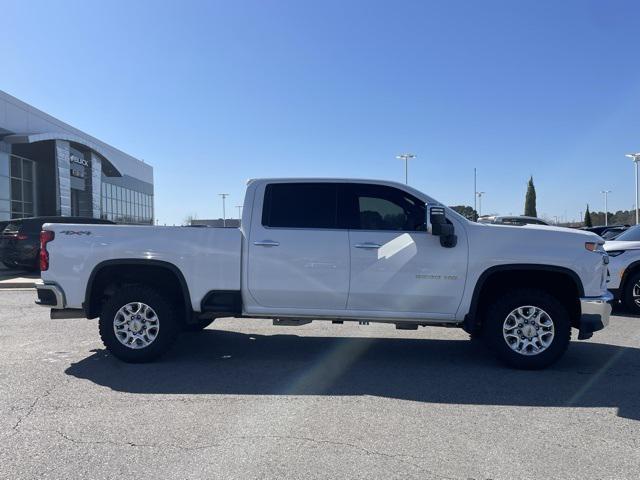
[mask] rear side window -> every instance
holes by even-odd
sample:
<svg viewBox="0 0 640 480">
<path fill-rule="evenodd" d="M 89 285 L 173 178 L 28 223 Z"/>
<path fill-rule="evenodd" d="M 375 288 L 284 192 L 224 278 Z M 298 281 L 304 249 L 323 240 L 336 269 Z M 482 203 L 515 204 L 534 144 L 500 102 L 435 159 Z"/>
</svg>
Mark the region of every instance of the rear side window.
<svg viewBox="0 0 640 480">
<path fill-rule="evenodd" d="M 337 184 L 329 183 L 278 183 L 266 185 L 262 216 L 262 224 L 267 227 L 284 228 L 337 228 Z"/>
</svg>

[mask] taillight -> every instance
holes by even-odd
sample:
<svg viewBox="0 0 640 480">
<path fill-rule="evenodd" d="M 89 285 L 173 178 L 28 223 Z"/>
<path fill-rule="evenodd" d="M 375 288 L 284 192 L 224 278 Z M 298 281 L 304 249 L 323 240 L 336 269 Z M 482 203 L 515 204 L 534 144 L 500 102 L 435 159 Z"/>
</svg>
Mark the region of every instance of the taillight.
<svg viewBox="0 0 640 480">
<path fill-rule="evenodd" d="M 17 240 L 27 240 L 28 238 L 28 236 L 24 234 L 17 234 L 16 237 Z"/>
<path fill-rule="evenodd" d="M 53 240 L 55 236 L 54 231 L 40 231 L 40 247 L 39 258 L 40 270 L 44 271 L 48 270 L 49 266 L 49 255 L 46 248 L 47 244 Z"/>
</svg>

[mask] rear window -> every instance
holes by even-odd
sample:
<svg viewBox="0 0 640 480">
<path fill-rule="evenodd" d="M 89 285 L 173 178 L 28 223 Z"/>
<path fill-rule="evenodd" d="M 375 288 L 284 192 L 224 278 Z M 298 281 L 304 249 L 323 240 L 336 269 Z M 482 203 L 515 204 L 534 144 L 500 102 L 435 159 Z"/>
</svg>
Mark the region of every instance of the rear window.
<svg viewBox="0 0 640 480">
<path fill-rule="evenodd" d="M 266 227 L 285 228 L 337 228 L 337 185 L 330 183 L 289 183 L 285 184 L 270 184 L 266 186 L 263 208 L 262 223 Z"/>
<path fill-rule="evenodd" d="M 34 220 L 23 220 L 22 224 L 21 233 L 39 233 L 41 231 L 44 221 L 40 220 Z"/>
</svg>

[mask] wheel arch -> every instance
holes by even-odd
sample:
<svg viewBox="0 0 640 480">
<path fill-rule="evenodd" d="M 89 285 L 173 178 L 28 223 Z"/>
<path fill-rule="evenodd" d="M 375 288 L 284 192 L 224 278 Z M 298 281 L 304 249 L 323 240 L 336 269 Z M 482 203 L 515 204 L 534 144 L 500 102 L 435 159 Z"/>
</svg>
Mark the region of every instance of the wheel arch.
<svg viewBox="0 0 640 480">
<path fill-rule="evenodd" d="M 628 282 L 629 278 L 640 270 L 640 260 L 635 260 L 637 261 L 632 262 L 626 267 L 624 271 L 621 279 L 619 289 L 622 293 L 626 287 L 626 282 Z"/>
<path fill-rule="evenodd" d="M 520 273 L 534 273 L 533 277 L 524 281 L 518 279 L 514 285 L 539 287 L 535 282 L 546 277 L 560 279 L 565 282 L 565 287 L 575 292 L 576 296 L 575 301 L 570 304 L 572 316 L 576 322 L 579 316 L 579 297 L 584 296 L 584 287 L 577 273 L 569 268 L 559 266 L 539 264 L 506 264 L 490 267 L 483 271 L 475 284 L 469 310 L 464 320 L 464 329 L 470 333 L 476 332 L 480 326 L 483 304 L 483 292 L 492 294 L 491 287 L 495 288 L 502 281 L 507 281 Z M 542 289 L 549 290 L 549 285 L 544 285 Z"/>
<path fill-rule="evenodd" d="M 87 318 L 95 318 L 100 315 L 101 297 L 96 296 L 100 291 L 94 287 L 106 287 L 114 282 L 108 282 L 102 277 L 108 272 L 113 272 L 117 279 L 118 272 L 130 271 L 138 267 L 145 269 L 154 269 L 157 271 L 168 272 L 175 280 L 179 288 L 179 298 L 183 304 L 185 319 L 190 319 L 192 312 L 191 298 L 187 282 L 181 270 L 173 263 L 161 260 L 149 259 L 130 259 L 125 258 L 105 260 L 99 263 L 94 267 L 89 276 L 86 287 L 84 301 L 82 305 L 84 311 Z"/>
</svg>

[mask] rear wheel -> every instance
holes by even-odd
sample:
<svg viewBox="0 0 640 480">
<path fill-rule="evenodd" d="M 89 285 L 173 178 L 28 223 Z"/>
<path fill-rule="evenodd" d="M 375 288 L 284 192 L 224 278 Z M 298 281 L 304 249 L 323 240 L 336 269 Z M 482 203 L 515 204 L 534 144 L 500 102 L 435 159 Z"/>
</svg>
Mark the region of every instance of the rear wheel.
<svg viewBox="0 0 640 480">
<path fill-rule="evenodd" d="M 636 272 L 629 277 L 625 283 L 622 295 L 622 300 L 628 311 L 636 315 L 640 315 L 640 272 Z"/>
<path fill-rule="evenodd" d="M 495 301 L 487 310 L 483 330 L 485 341 L 503 362 L 512 367 L 523 369 L 538 369 L 547 367 L 559 359 L 567 349 L 570 339 L 570 318 L 566 308 L 559 300 L 543 291 L 535 289 L 513 289 Z"/>
<path fill-rule="evenodd" d="M 168 350 L 180 332 L 180 322 L 175 313 L 173 305 L 154 289 L 143 285 L 135 285 L 119 289 L 104 304 L 99 321 L 99 330 L 101 338 L 105 346 L 114 356 L 126 362 L 135 363 L 147 362 L 157 358 Z"/>
</svg>

